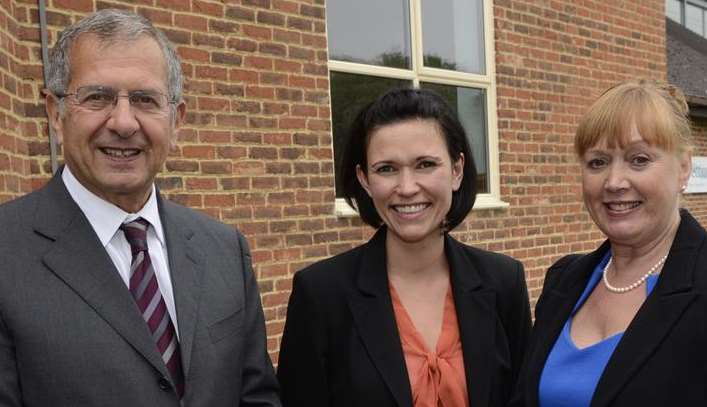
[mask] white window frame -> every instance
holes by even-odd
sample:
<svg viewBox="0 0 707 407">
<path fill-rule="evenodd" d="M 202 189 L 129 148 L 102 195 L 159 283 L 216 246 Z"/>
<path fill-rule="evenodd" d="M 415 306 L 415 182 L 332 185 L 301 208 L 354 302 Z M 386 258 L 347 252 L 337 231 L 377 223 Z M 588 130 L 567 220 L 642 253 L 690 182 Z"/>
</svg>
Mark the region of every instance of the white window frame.
<svg viewBox="0 0 707 407">
<path fill-rule="evenodd" d="M 707 0 L 677 0 L 680 4 L 680 21 L 675 21 L 684 27 L 687 28 L 686 16 L 687 12 L 686 8 L 688 3 L 696 7 L 703 9 L 704 13 L 702 18 L 707 19 Z M 703 27 L 704 33 L 695 33 L 703 37 L 707 38 L 707 21 L 703 21 Z M 667 12 L 667 4 L 666 6 L 666 14 Z M 690 31 L 695 32 L 691 30 L 691 28 Z"/>
<path fill-rule="evenodd" d="M 421 0 L 410 0 L 410 22 L 411 32 L 412 66 L 411 70 L 332 60 L 328 61 L 328 71 L 410 80 L 415 88 L 419 87 L 420 82 L 428 82 L 481 89 L 485 90 L 486 102 L 487 145 L 488 182 L 489 192 L 477 194 L 474 209 L 499 208 L 509 207 L 508 203 L 500 199 L 500 173 L 498 141 L 495 62 L 493 19 L 493 6 L 491 0 L 483 0 L 485 72 L 483 75 L 428 67 L 424 67 L 423 58 Z M 356 216 L 357 212 L 347 204 L 343 198 L 336 198 L 335 215 L 343 217 Z"/>
</svg>

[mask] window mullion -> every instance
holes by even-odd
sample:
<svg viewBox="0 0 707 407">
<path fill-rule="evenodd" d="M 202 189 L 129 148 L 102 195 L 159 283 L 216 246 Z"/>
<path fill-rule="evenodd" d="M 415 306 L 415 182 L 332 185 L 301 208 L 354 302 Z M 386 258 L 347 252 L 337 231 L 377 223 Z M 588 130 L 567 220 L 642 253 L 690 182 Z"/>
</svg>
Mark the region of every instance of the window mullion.
<svg viewBox="0 0 707 407">
<path fill-rule="evenodd" d="M 410 18 L 412 53 L 412 67 L 416 77 L 415 81 L 415 87 L 419 87 L 419 79 L 417 78 L 424 64 L 423 55 L 422 38 L 423 40 L 422 31 L 421 0 L 410 0 Z"/>
</svg>

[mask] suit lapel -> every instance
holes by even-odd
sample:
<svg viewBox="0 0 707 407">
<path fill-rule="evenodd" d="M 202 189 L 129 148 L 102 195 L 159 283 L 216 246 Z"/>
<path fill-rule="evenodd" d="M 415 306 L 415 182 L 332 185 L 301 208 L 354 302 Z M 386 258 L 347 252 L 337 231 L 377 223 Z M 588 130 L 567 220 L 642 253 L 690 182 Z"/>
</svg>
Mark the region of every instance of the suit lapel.
<svg viewBox="0 0 707 407">
<path fill-rule="evenodd" d="M 191 222 L 189 218 L 180 217 L 171 202 L 159 199 L 159 204 L 168 252 L 170 273 L 174 292 L 178 323 L 180 348 L 182 355 L 182 363 L 185 376 L 188 376 L 196 328 L 198 306 L 201 296 L 202 272 L 205 268 L 203 263 L 204 257 L 197 248 L 199 245 L 195 243 L 196 237 L 190 226 Z"/>
<path fill-rule="evenodd" d="M 169 376 L 166 368 L 134 301 L 112 262 L 88 221 L 70 196 L 65 187 L 58 172 L 43 191 L 44 196 L 39 204 L 35 219 L 35 231 L 54 242 L 51 248 L 43 257 L 44 264 L 60 279 L 69 286 L 102 318 L 123 338 L 164 376 Z"/>
<path fill-rule="evenodd" d="M 494 349 L 496 332 L 496 303 L 495 292 L 483 288 L 477 269 L 473 261 L 466 256 L 459 243 L 447 235 L 445 242 L 445 250 L 450 268 L 452 289 L 462 345 L 464 363 L 470 406 L 488 406 L 491 387 L 491 376 L 487 373 L 491 370 L 494 353 L 490 350 Z"/>
<path fill-rule="evenodd" d="M 608 405 L 659 346 L 689 305 L 696 299 L 698 294 L 692 290 L 694 272 L 696 267 L 697 254 L 705 239 L 705 234 L 694 218 L 686 212 L 682 212 L 682 220 L 666 262 L 654 291 L 648 297 L 628 327 L 607 365 L 598 384 L 591 405 L 595 407 Z"/>
<path fill-rule="evenodd" d="M 358 272 L 357 281 L 359 290 L 352 294 L 349 299 L 349 304 L 357 330 L 370 357 L 399 406 L 412 406 L 411 390 L 404 357 L 389 291 L 386 267 L 385 240 L 386 232 L 383 226 L 366 245 L 362 258 L 361 267 Z"/>
<path fill-rule="evenodd" d="M 532 407 L 538 406 L 538 393 L 539 381 L 547 359 L 563 327 L 570 315 L 576 303 L 584 289 L 594 269 L 608 248 L 608 243 L 604 243 L 600 248 L 568 265 L 566 270 L 558 270 L 559 275 L 557 282 L 543 290 L 542 299 L 542 305 L 544 312 L 535 322 L 533 329 L 532 343 L 537 345 L 528 356 L 528 370 L 525 381 L 526 385 L 525 391 L 527 406 Z"/>
</svg>

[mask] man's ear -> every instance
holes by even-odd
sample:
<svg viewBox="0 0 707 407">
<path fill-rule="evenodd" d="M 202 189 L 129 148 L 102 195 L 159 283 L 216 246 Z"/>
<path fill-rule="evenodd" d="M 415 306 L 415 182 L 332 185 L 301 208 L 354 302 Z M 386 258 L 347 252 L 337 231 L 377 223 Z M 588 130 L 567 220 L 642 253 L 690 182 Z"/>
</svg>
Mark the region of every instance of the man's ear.
<svg viewBox="0 0 707 407">
<path fill-rule="evenodd" d="M 170 139 L 170 148 L 173 152 L 176 149 L 177 143 L 178 134 L 181 127 L 185 122 L 186 118 L 186 102 L 182 99 L 176 106 L 174 110 L 173 124 L 172 133 Z"/>
<path fill-rule="evenodd" d="M 48 90 L 44 90 L 45 98 L 45 103 L 48 119 L 48 125 L 53 129 L 57 144 L 61 145 L 63 142 L 63 126 L 62 117 L 63 119 L 61 100 Z"/>
</svg>

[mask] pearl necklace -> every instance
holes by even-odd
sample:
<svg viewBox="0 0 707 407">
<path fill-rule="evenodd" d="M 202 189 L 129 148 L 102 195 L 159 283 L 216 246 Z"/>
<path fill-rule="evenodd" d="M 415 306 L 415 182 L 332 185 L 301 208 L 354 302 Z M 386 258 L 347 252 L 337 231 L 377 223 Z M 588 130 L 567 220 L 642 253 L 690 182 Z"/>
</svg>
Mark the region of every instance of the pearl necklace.
<svg viewBox="0 0 707 407">
<path fill-rule="evenodd" d="M 648 277 L 654 273 L 666 260 L 669 254 L 666 254 L 643 275 L 639 279 L 633 283 L 627 286 L 623 287 L 615 287 L 610 284 L 607 277 L 607 272 L 609 268 L 612 263 L 613 257 L 610 258 L 603 270 L 602 275 L 603 283 L 608 290 L 614 293 L 618 293 L 620 294 L 628 292 L 638 287 L 644 283 Z"/>
</svg>

